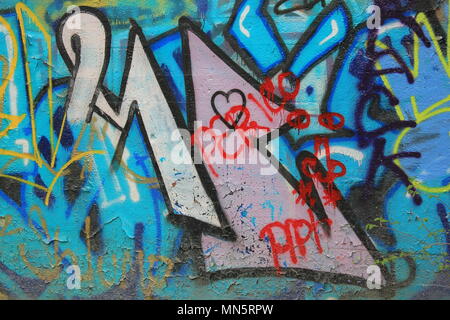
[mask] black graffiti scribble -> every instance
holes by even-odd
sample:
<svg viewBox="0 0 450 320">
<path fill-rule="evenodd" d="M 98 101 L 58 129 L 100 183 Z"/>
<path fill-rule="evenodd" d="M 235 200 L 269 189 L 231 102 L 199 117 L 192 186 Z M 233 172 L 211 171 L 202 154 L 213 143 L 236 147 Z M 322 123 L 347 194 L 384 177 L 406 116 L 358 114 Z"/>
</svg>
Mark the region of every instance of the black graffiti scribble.
<svg viewBox="0 0 450 320">
<path fill-rule="evenodd" d="M 211 98 L 211 104 L 213 111 L 214 109 L 215 114 L 219 116 L 221 121 L 230 129 L 235 129 L 243 115 L 244 111 L 242 110 L 238 113 L 234 122 L 230 123 L 224 116 L 226 113 L 233 105 L 226 105 L 220 104 L 216 101 L 219 96 L 225 97 L 227 104 L 231 104 L 230 97 L 235 95 L 240 96 L 241 100 L 239 104 L 241 106 L 244 108 L 246 107 L 246 96 L 241 90 L 237 89 L 232 89 L 226 93 L 222 91 L 215 92 Z"/>
<path fill-rule="evenodd" d="M 360 50 L 357 56 L 352 62 L 351 73 L 361 81 L 358 84 L 358 88 L 361 93 L 356 105 L 355 112 L 355 118 L 356 136 L 359 147 L 366 148 L 372 145 L 374 147 L 371 160 L 367 174 L 366 182 L 367 190 L 372 189 L 377 171 L 382 166 L 387 168 L 396 174 L 405 185 L 412 190 L 414 194 L 413 200 L 416 205 L 420 205 L 422 201 L 421 197 L 415 192 L 415 189 L 406 173 L 394 162 L 397 159 L 410 157 L 417 158 L 421 157 L 420 153 L 414 152 L 406 152 L 390 155 L 385 155 L 386 139 L 380 137 L 389 131 L 416 127 L 416 121 L 409 121 L 397 120 L 383 126 L 375 130 L 367 131 L 363 123 L 363 117 L 365 112 L 366 106 L 374 100 L 380 98 L 380 95 L 385 95 L 388 99 L 390 105 L 395 106 L 399 104 L 398 98 L 386 87 L 375 82 L 379 76 L 390 74 L 404 74 L 411 85 L 415 80 L 405 61 L 395 50 L 391 48 L 379 51 L 376 50 L 376 44 L 379 34 L 379 29 L 373 29 L 368 31 L 368 38 L 365 52 Z M 431 43 L 426 37 L 420 26 L 413 17 L 405 16 L 403 5 L 393 0 L 375 0 L 374 3 L 380 7 L 382 11 L 381 15 L 383 22 L 389 19 L 395 19 L 399 20 L 413 32 L 417 34 L 426 47 L 430 47 Z M 376 64 L 381 57 L 390 56 L 398 63 L 398 67 L 379 70 L 376 69 Z"/>
<path fill-rule="evenodd" d="M 284 4 L 290 0 L 279 0 L 275 5 L 274 10 L 275 14 L 280 15 L 281 15 L 293 12 L 299 10 L 311 10 L 316 4 L 321 3 L 323 8 L 324 7 L 326 6 L 326 2 L 323 0 L 305 0 L 297 1 L 301 3 L 285 9 L 280 9 L 280 7 Z"/>
</svg>

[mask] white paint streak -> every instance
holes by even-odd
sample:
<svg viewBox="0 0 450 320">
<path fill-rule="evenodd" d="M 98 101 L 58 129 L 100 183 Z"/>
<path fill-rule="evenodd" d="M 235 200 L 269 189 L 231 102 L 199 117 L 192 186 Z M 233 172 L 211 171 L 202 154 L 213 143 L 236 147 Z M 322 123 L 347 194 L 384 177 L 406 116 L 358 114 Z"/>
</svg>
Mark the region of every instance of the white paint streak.
<svg viewBox="0 0 450 320">
<path fill-rule="evenodd" d="M 136 183 L 129 179 L 127 179 L 128 187 L 129 185 L 130 199 L 134 202 L 139 202 L 140 198 L 140 195 Z M 123 154 L 123 161 L 127 163 L 130 156 L 130 152 L 125 148 Z"/>
<path fill-rule="evenodd" d="M 121 195 L 120 197 L 110 201 L 108 201 L 107 197 L 106 199 L 106 195 L 103 190 L 102 192 L 105 199 L 106 200 L 102 202 L 101 207 L 103 209 L 107 208 L 115 204 L 122 203 L 126 200 L 126 196 L 125 195 Z"/>
<path fill-rule="evenodd" d="M 14 78 L 10 80 L 9 85 L 8 83 L 9 87 L 10 114 L 13 115 L 17 116 L 18 114 L 17 101 L 17 88 L 14 82 Z M 13 49 L 13 45 L 11 37 L 9 34 L 8 30 L 2 25 L 0 25 L 0 33 L 3 33 L 5 36 L 6 45 L 8 54 L 8 58 L 7 56 L 8 61 L 12 61 L 14 54 Z"/>
<path fill-rule="evenodd" d="M 379 31 L 377 32 L 380 34 L 382 34 L 392 29 L 400 28 L 404 27 L 404 24 L 400 22 L 394 22 L 396 23 L 391 23 L 380 27 Z"/>
<path fill-rule="evenodd" d="M 332 32 L 324 39 L 319 43 L 320 46 L 324 44 L 333 38 L 338 34 L 339 30 L 337 22 L 333 19 L 331 22 L 332 30 Z"/>
<path fill-rule="evenodd" d="M 240 17 L 239 22 L 239 27 L 241 32 L 248 38 L 250 38 L 250 33 L 248 29 L 244 27 L 243 23 L 251 9 L 250 5 L 248 5 L 244 8 L 243 12 Z"/>
<path fill-rule="evenodd" d="M 359 166 L 363 165 L 362 164 L 362 160 L 364 159 L 364 154 L 361 152 L 355 149 L 346 147 L 334 146 L 335 147 L 330 147 L 330 152 L 331 154 L 335 153 L 345 155 L 353 159 L 358 162 Z M 321 149 L 320 153 L 318 157 L 320 159 L 326 157 L 325 149 Z"/>
<path fill-rule="evenodd" d="M 25 139 L 17 139 L 15 142 L 16 145 L 22 146 L 22 152 L 28 154 L 30 151 L 29 142 Z M 29 159 L 23 159 L 24 165 L 28 165 L 29 163 Z"/>
<path fill-rule="evenodd" d="M 135 34 L 131 35 L 136 37 L 132 54 L 130 67 L 125 87 L 120 113 L 116 114 L 103 95 L 99 95 L 95 105 L 111 118 L 120 128 L 125 126 L 131 105 L 137 103 L 145 128 L 142 128 L 142 133 L 146 135 L 152 147 L 156 164 L 160 173 L 160 181 L 163 185 L 171 205 L 178 214 L 190 217 L 215 226 L 221 226 L 214 204 L 203 186 L 196 168 L 192 163 L 176 164 L 172 161 L 164 161 L 175 147 L 182 142 L 188 154 L 190 149 L 181 139 L 171 139 L 172 132 L 179 129 L 171 109 L 166 100 L 140 39 Z M 94 96 L 94 92 L 98 79 L 98 74 L 102 67 L 106 48 L 104 44 L 105 30 L 98 17 L 87 13 L 82 13 L 83 29 L 78 31 L 72 30 L 65 25 L 63 32 L 63 41 L 71 59 L 75 62 L 75 54 L 71 46 L 71 37 L 76 34 L 80 37 L 81 47 L 81 69 L 85 68 L 88 70 L 78 70 L 75 81 L 72 98 L 68 102 L 71 109 L 75 109 L 75 117 L 83 121 Z"/>
</svg>

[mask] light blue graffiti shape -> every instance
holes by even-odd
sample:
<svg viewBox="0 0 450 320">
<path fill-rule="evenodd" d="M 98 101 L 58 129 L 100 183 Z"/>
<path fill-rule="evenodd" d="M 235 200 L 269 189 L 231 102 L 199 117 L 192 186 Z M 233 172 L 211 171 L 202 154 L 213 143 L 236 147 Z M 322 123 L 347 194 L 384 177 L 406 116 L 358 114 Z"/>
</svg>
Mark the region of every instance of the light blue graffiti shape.
<svg viewBox="0 0 450 320">
<path fill-rule="evenodd" d="M 187 119 L 186 110 L 186 103 L 184 93 L 185 93 L 184 72 L 182 67 L 181 46 L 181 36 L 175 29 L 150 41 L 150 48 L 153 52 L 158 63 L 167 77 L 170 86 L 175 96 L 177 104 L 183 115 L 185 120 Z"/>
<path fill-rule="evenodd" d="M 315 20 L 307 31 L 301 38 L 290 54 L 290 57 L 287 62 L 287 70 L 291 71 L 296 76 L 300 78 L 304 75 L 316 64 L 338 47 L 345 39 L 351 26 L 351 17 L 343 3 L 339 1 L 331 5 Z"/>
<path fill-rule="evenodd" d="M 286 52 L 282 46 L 275 33 L 276 31 L 269 21 L 267 16 L 263 12 L 264 0 L 244 0 L 239 5 L 235 15 L 233 15 L 231 26 L 229 30 L 230 35 L 238 42 L 239 46 L 247 52 L 253 59 L 257 66 L 263 73 L 267 73 L 272 69 L 280 64 L 286 57 Z"/>
</svg>

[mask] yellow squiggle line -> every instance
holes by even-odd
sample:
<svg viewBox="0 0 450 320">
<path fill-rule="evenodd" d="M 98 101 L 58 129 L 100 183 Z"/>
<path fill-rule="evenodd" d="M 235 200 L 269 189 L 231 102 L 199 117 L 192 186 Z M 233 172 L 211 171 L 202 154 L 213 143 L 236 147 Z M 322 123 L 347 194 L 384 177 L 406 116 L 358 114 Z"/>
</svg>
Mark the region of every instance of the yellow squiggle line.
<svg viewBox="0 0 450 320">
<path fill-rule="evenodd" d="M 0 174 L 4 172 L 6 170 L 15 162 L 21 159 L 14 157 L 12 158 L 11 158 L 7 161 L 6 162 L 0 169 Z"/>
<path fill-rule="evenodd" d="M 445 98 L 435 103 L 419 113 L 419 117 L 417 120 L 421 122 L 421 121 L 427 117 L 430 112 L 437 108 L 438 108 L 446 103 L 450 101 L 450 95 Z"/>
<path fill-rule="evenodd" d="M 27 57 L 28 56 L 26 42 L 24 24 L 23 19 L 22 12 L 20 8 L 22 3 L 17 3 L 16 8 L 17 16 L 19 21 L 19 25 L 21 32 L 21 39 L 23 47 L 24 53 L 25 70 L 27 81 L 28 100 L 30 109 L 30 113 L 32 132 L 32 142 L 36 161 L 40 168 L 42 165 L 42 160 L 38 151 L 37 143 L 36 128 L 34 109 L 34 104 L 32 91 L 31 84 L 31 75 L 30 71 L 29 64 Z"/>
<path fill-rule="evenodd" d="M 6 178 L 18 181 L 25 184 L 29 185 L 42 190 L 47 191 L 48 189 L 40 185 L 34 183 L 27 180 L 22 179 L 14 176 L 2 174 L 0 174 L 0 177 L 5 178 Z"/>
<path fill-rule="evenodd" d="M 17 116 L 6 114 L 0 112 L 0 118 L 1 120 L 5 119 L 10 121 L 10 122 L 5 129 L 0 131 L 0 138 L 6 136 L 9 131 L 14 129 L 18 127 L 19 125 L 23 120 L 26 116 L 26 114 L 20 115 L 22 116 Z"/>
<path fill-rule="evenodd" d="M 28 59 L 28 52 L 26 40 L 26 33 L 23 16 L 23 12 L 25 12 L 32 22 L 36 25 L 43 35 L 47 45 L 48 57 L 48 82 L 49 84 L 47 93 L 48 93 L 49 120 L 50 128 L 50 142 L 52 154 L 54 153 L 53 123 L 53 102 L 52 71 L 52 58 L 51 37 L 40 22 L 34 13 L 24 3 L 20 2 L 16 4 L 16 11 L 21 32 L 21 37 L 24 53 L 25 69 L 27 80 L 27 85 L 28 97 L 30 108 L 30 112 L 32 131 L 32 136 L 34 152 L 39 167 L 42 167 L 42 160 L 39 153 L 37 145 L 36 125 L 34 111 L 35 107 L 33 99 L 31 75 Z"/>
<path fill-rule="evenodd" d="M 420 115 L 420 112 L 419 112 L 417 104 L 417 100 L 415 96 L 411 96 L 410 99 L 411 104 L 413 111 L 414 117 L 417 119 L 419 119 Z"/>
<path fill-rule="evenodd" d="M 447 46 L 447 55 L 445 56 L 439 44 L 438 40 L 429 20 L 424 13 L 419 13 L 416 18 L 416 22 L 423 24 L 431 39 L 435 51 L 448 77 L 450 77 L 450 46 Z M 410 99 L 413 112 L 417 125 L 432 117 L 443 113 L 450 112 L 450 108 L 437 109 L 450 101 L 450 94 L 447 97 L 429 106 L 424 110 L 420 112 L 417 103 L 415 96 L 411 96 Z M 420 40 L 417 34 L 414 34 L 413 60 L 413 64 L 412 68 L 409 68 L 415 79 L 419 77 L 420 73 Z M 416 180 L 412 180 L 412 184 L 418 189 L 426 192 L 435 193 L 441 193 L 450 191 L 450 184 L 442 187 L 428 187 Z M 411 129 L 412 128 L 406 128 L 401 132 L 393 146 L 393 154 L 398 153 L 402 140 Z M 387 76 L 383 74 L 381 77 L 384 84 L 389 90 L 393 91 Z M 397 114 L 401 120 L 405 119 L 400 105 L 396 105 Z M 382 41 L 377 41 L 376 45 L 383 50 L 388 48 Z M 450 32 L 447 32 L 447 43 L 450 43 Z M 448 16 L 448 31 L 450 31 L 450 16 Z M 398 159 L 394 162 L 401 168 L 400 160 Z M 377 68 L 381 70 L 381 64 L 377 61 Z"/>
<path fill-rule="evenodd" d="M 20 153 L 13 151 L 4 149 L 0 149 L 0 155 L 3 155 L 17 157 L 21 159 L 28 159 L 34 162 L 37 162 L 36 158 L 33 155 L 24 153 Z"/>
<path fill-rule="evenodd" d="M 1 78 L 4 79 L 5 77 L 4 75 L 9 73 L 9 64 L 8 60 L 5 56 L 1 55 L 0 56 L 0 62 L 3 63 L 1 70 Z M 1 90 L 0 93 L 0 112 L 2 112 L 4 111 L 3 106 L 4 108 L 4 93 L 2 94 Z M 0 128 L 1 128 L 3 121 L 3 119 L 0 119 Z M 3 82 L 7 82 L 6 80 Z"/>
<path fill-rule="evenodd" d="M 107 152 L 105 151 L 95 150 L 93 151 L 88 151 L 77 155 L 69 161 L 63 166 L 61 168 L 56 174 L 52 182 L 48 188 L 48 189 L 45 200 L 45 205 L 47 205 L 48 206 L 51 193 L 57 181 L 65 169 L 75 162 L 86 156 L 94 154 L 104 154 Z"/>
<path fill-rule="evenodd" d="M 446 186 L 440 187 L 428 187 L 416 180 L 413 180 L 412 183 L 417 189 L 427 192 L 432 193 L 442 193 L 450 191 L 450 183 Z M 450 112 L 450 108 L 442 108 L 426 114 L 421 114 L 422 116 L 417 119 L 417 123 L 419 124 L 435 116 L 443 113 Z M 395 154 L 399 152 L 401 142 L 406 135 L 412 128 L 406 128 L 401 132 L 396 141 L 393 148 L 393 153 Z M 394 161 L 400 168 L 402 168 L 399 158 Z"/>
<path fill-rule="evenodd" d="M 67 112 L 65 112 L 63 117 L 61 126 L 57 142 L 56 147 L 53 153 L 50 166 L 52 168 L 54 168 L 57 153 L 59 149 L 60 143 L 65 125 L 67 114 Z"/>
<path fill-rule="evenodd" d="M 5 79 L 0 86 L 0 99 L 3 100 L 5 91 L 7 86 L 12 79 L 14 75 L 17 66 L 18 58 L 18 44 L 17 39 L 11 26 L 7 21 L 6 19 L 1 16 L 0 17 L 0 23 L 7 31 L 8 32 L 11 39 L 13 52 L 13 56 L 11 62 L 11 64 L 9 68 L 8 73 Z"/>
<path fill-rule="evenodd" d="M 419 13 L 416 19 L 418 23 L 423 23 L 431 37 L 434 47 L 438 55 L 440 61 L 444 68 L 446 72 L 448 77 L 450 77 L 450 65 L 449 61 L 450 57 L 448 55 L 450 52 L 450 48 L 447 46 L 447 58 L 442 51 L 435 33 L 432 26 L 428 19 L 424 13 Z M 416 33 L 415 35 L 414 40 L 414 52 L 415 58 L 419 56 L 419 49 L 420 41 Z M 415 76 L 419 74 L 419 59 L 417 59 L 417 64 L 414 69 Z M 447 31 L 447 44 L 449 43 L 450 35 Z M 448 18 L 450 23 L 450 15 Z M 450 24 L 449 27 L 450 30 Z"/>
<path fill-rule="evenodd" d="M 448 77 L 450 77 L 450 46 L 447 46 L 447 56 L 444 55 L 432 26 L 428 19 L 424 13 L 417 14 L 416 20 L 418 23 L 422 23 L 430 36 L 433 46 L 442 65 Z M 412 68 L 409 68 L 415 80 L 419 77 L 420 69 L 420 40 L 417 34 L 414 34 L 413 60 L 413 64 Z M 429 112 L 448 101 L 450 96 L 445 99 L 429 107 L 415 116 L 423 117 Z M 382 75 L 381 78 L 384 84 L 389 90 L 394 92 L 386 75 Z M 401 107 L 398 105 L 394 107 L 400 120 L 405 120 Z M 376 46 L 382 49 L 388 49 L 387 45 L 380 41 L 376 41 Z M 447 32 L 447 43 L 450 43 L 450 32 Z M 382 69 L 381 65 L 378 61 L 376 65 L 377 69 Z M 449 18 L 449 30 L 450 28 L 450 15 Z M 414 105 L 412 105 L 414 112 Z"/>
</svg>

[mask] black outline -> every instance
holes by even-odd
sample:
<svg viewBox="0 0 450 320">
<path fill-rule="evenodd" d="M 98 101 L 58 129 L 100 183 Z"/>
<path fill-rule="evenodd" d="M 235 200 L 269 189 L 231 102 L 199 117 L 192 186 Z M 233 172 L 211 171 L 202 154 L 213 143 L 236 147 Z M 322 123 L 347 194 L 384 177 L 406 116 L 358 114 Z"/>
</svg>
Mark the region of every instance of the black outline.
<svg viewBox="0 0 450 320">
<path fill-rule="evenodd" d="M 75 53 L 76 62 L 72 62 L 63 42 L 62 33 L 65 24 L 69 18 L 74 13 L 66 13 L 57 21 L 56 34 L 56 44 L 63 59 L 72 76 L 70 80 L 70 84 L 68 90 L 64 107 L 64 113 L 66 113 L 69 106 L 69 102 L 71 101 L 73 90 L 73 85 L 74 85 L 80 64 L 80 38 L 76 35 L 72 36 L 71 43 L 73 49 Z M 90 111 L 88 113 L 87 118 L 87 122 L 90 122 L 93 110 L 102 86 L 109 64 L 110 59 L 111 35 L 111 28 L 107 18 L 100 10 L 89 7 L 81 6 L 79 13 L 85 13 L 90 14 L 99 19 L 105 30 L 105 50 L 102 68 L 93 97 L 89 106 Z"/>
<path fill-rule="evenodd" d="M 326 3 L 325 0 L 311 0 L 312 2 L 301 5 L 297 5 L 293 7 L 286 9 L 279 9 L 282 5 L 289 1 L 290 0 L 279 0 L 275 5 L 274 9 L 274 13 L 277 15 L 282 15 L 290 13 L 296 11 L 307 11 L 311 10 L 319 3 L 321 3 L 322 7 L 326 7 Z M 302 0 L 305 1 L 309 1 L 307 0 Z"/>
<path fill-rule="evenodd" d="M 255 80 L 237 65 L 219 48 L 211 41 L 203 31 L 186 17 L 180 18 L 180 31 L 182 35 L 183 51 L 183 55 L 185 62 L 185 71 L 186 93 L 188 116 L 188 125 L 193 133 L 193 126 L 196 119 L 196 112 L 195 97 L 190 58 L 190 49 L 189 45 L 188 32 L 192 32 L 196 36 L 219 58 L 253 87 L 258 88 L 259 84 L 255 83 Z M 201 277 L 212 280 L 219 280 L 238 276 L 243 277 L 258 277 L 266 275 L 279 275 L 279 272 L 274 268 L 231 268 L 213 272 L 206 271 L 203 252 L 200 257 L 196 256 L 192 257 Z M 366 287 L 366 279 L 337 273 L 317 271 L 308 269 L 294 268 L 281 268 L 282 273 L 286 272 L 289 277 L 315 281 L 319 278 L 324 278 L 333 283 L 350 284 Z M 355 234 L 375 261 L 383 258 L 368 236 L 357 222 L 357 217 L 353 212 L 342 196 L 342 200 L 337 201 L 337 206 L 346 220 L 352 228 Z M 191 244 L 189 249 L 201 250 L 201 236 L 197 232 L 191 231 L 186 234 L 184 240 Z M 290 172 L 282 165 L 278 163 L 279 172 L 286 180 L 296 190 L 298 186 L 298 182 Z M 392 283 L 392 277 L 385 266 L 380 266 L 383 275 L 388 283 Z M 326 172 L 318 160 L 318 170 Z M 283 126 L 283 130 L 291 128 L 288 124 Z M 268 150 L 269 160 L 273 162 L 272 156 Z M 315 157 L 312 154 L 308 153 L 308 157 Z M 338 189 L 333 182 L 333 186 L 337 191 Z M 319 215 L 323 214 L 324 210 Z"/>
<path fill-rule="evenodd" d="M 247 99 L 245 95 L 241 90 L 237 89 L 233 89 L 227 92 L 219 91 L 215 92 L 211 98 L 211 106 L 215 114 L 219 116 L 221 121 L 230 129 L 235 129 L 237 125 L 245 112 L 242 109 L 241 111 L 237 116 L 237 117 L 233 123 L 231 124 L 227 122 L 224 116 L 217 108 L 215 103 L 215 99 L 219 96 L 223 96 L 225 97 L 227 102 L 229 103 L 230 101 L 230 96 L 234 94 L 238 94 L 241 96 L 242 100 L 242 106 L 245 110 L 246 107 Z"/>
<path fill-rule="evenodd" d="M 229 43 L 234 50 L 243 58 L 247 65 L 254 74 L 262 79 L 266 77 L 272 77 L 278 73 L 281 69 L 283 62 L 281 62 L 277 65 L 273 67 L 265 73 L 259 68 L 257 63 L 250 52 L 240 46 L 237 40 L 231 35 L 230 30 L 237 17 L 238 12 L 240 7 L 245 0 L 236 0 L 235 4 L 233 8 L 232 14 L 225 27 L 223 32 L 225 40 Z M 262 6 L 258 9 L 266 20 L 267 24 L 272 28 L 273 34 L 276 40 L 280 46 L 285 59 L 289 56 L 289 51 L 279 32 L 277 27 L 274 21 L 270 15 L 267 10 L 269 5 L 270 0 L 263 0 Z"/>
<path fill-rule="evenodd" d="M 89 122 L 94 111 L 111 123 L 122 132 L 114 157 L 116 161 L 120 160 L 122 151 L 119 147 L 124 146 L 128 131 L 125 129 L 130 127 L 135 116 L 137 118 L 141 132 L 152 160 L 154 167 L 168 211 L 168 220 L 175 224 L 182 225 L 184 229 L 194 224 L 201 229 L 203 233 L 213 235 L 228 240 L 235 240 L 236 236 L 233 230 L 231 229 L 219 203 L 214 185 L 207 174 L 206 169 L 203 164 L 194 164 L 206 193 L 213 204 L 219 220 L 221 227 L 216 227 L 204 222 L 188 217 L 176 214 L 170 200 L 160 172 L 154 156 L 153 150 L 149 140 L 145 133 L 145 125 L 140 114 L 136 100 L 130 108 L 127 123 L 123 129 L 119 126 L 95 105 L 96 95 L 91 103 L 92 107 L 85 121 Z M 166 84 L 165 77 L 148 45 L 148 42 L 143 33 L 142 30 L 134 20 L 130 19 L 131 29 L 130 27 L 126 58 L 120 92 L 119 96 L 116 96 L 104 86 L 99 84 L 98 92 L 101 90 L 110 105 L 117 115 L 120 114 L 132 61 L 132 57 L 136 38 L 139 38 L 143 46 L 144 51 L 148 59 L 177 125 L 179 129 L 187 129 L 185 123 L 184 119 L 179 109 L 168 85 Z M 59 37 L 59 48 L 62 55 L 66 57 L 65 61 L 68 63 L 69 70 L 72 66 L 72 74 L 75 75 L 73 70 L 77 70 L 79 62 L 79 56 L 75 65 L 73 65 L 62 43 L 61 37 Z M 87 7 L 80 7 L 81 12 L 93 14 L 99 18 L 102 23 L 109 23 L 101 11 Z M 66 14 L 60 21 L 58 25 L 58 30 L 60 30 L 70 14 Z M 108 39 L 106 50 L 110 51 L 111 47 L 111 43 Z M 99 79 L 104 79 L 107 68 L 103 68 L 104 72 Z M 105 27 L 105 31 L 110 32 L 110 28 Z M 113 162 L 112 169 L 117 167 Z M 112 35 L 107 35 L 107 39 Z"/>
<path fill-rule="evenodd" d="M 331 74 L 327 82 L 325 92 L 320 103 L 320 112 L 321 114 L 329 112 L 328 105 L 335 88 L 335 83 L 346 60 L 345 58 L 357 35 L 366 27 L 366 23 L 362 23 L 351 29 L 345 41 L 341 43 L 338 55 L 335 60 Z M 317 134 L 311 134 L 303 136 L 298 139 L 296 139 L 288 133 L 290 130 L 295 129 L 288 125 L 287 125 L 280 128 L 280 136 L 283 135 L 288 141 L 293 150 L 298 150 L 304 144 L 314 139 Z M 328 133 L 320 134 L 321 136 L 325 136 L 331 138 L 350 138 L 355 136 L 355 132 L 352 130 L 345 127 L 337 130 L 329 130 L 333 133 Z"/>
<path fill-rule="evenodd" d="M 341 44 L 345 42 L 353 28 L 353 19 L 350 11 L 344 1 L 340 0 L 334 0 L 321 12 L 311 24 L 306 31 L 301 37 L 296 44 L 289 53 L 286 59 L 282 64 L 281 68 L 284 72 L 288 72 L 290 67 L 294 60 L 305 45 L 309 42 L 311 38 L 320 26 L 323 20 L 327 16 L 334 10 L 341 5 L 348 19 L 348 24 L 347 26 L 348 30 L 344 38 L 340 43 Z M 298 76 L 298 79 L 302 80 L 313 68 L 325 60 L 329 56 L 334 52 L 340 48 L 338 43 L 335 48 L 326 53 L 319 59 L 313 63 Z"/>
</svg>

